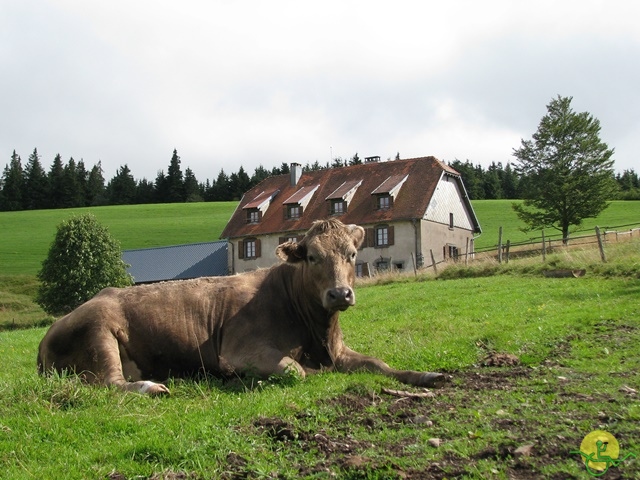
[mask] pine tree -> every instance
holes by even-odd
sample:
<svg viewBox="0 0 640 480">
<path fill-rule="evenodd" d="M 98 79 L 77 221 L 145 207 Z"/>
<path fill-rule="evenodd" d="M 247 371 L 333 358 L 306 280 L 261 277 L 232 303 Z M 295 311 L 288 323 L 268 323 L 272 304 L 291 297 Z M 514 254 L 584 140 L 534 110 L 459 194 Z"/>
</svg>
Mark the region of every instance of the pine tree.
<svg viewBox="0 0 640 480">
<path fill-rule="evenodd" d="M 64 208 L 64 166 L 59 153 L 55 157 L 48 174 L 49 192 L 49 202 L 50 208 Z"/>
<path fill-rule="evenodd" d="M 4 169 L 2 180 L 2 211 L 13 211 L 22 210 L 24 206 L 23 191 L 24 193 L 24 174 L 20 156 L 14 150 L 9 164 Z"/>
<path fill-rule="evenodd" d="M 359 165 L 363 163 L 359 156 L 358 155 L 357 151 L 351 159 L 350 158 L 349 165 L 351 166 L 355 165 Z"/>
<path fill-rule="evenodd" d="M 103 175 L 103 171 L 100 160 L 96 165 L 94 165 L 89 173 L 87 183 L 85 204 L 88 206 L 101 205 L 106 204 L 105 189 L 105 181 Z"/>
<path fill-rule="evenodd" d="M 212 190 L 211 196 L 213 201 L 228 201 L 232 199 L 231 194 L 229 178 L 226 174 L 223 169 L 221 169 L 215 182 L 212 186 L 211 190 Z"/>
<path fill-rule="evenodd" d="M 168 168 L 167 181 L 167 192 L 168 196 L 166 202 L 173 203 L 183 202 L 186 200 L 183 174 L 180 167 L 181 162 L 176 149 L 174 149 L 170 164 Z"/>
<path fill-rule="evenodd" d="M 193 171 L 189 167 L 185 171 L 184 185 L 185 195 L 185 201 L 190 202 L 199 202 L 203 201 L 203 196 L 200 187 Z"/>
<path fill-rule="evenodd" d="M 75 160 L 71 157 L 63 169 L 62 196 L 63 207 L 67 208 L 83 206 L 84 202 L 84 194 L 78 179 L 78 174 Z"/>
<path fill-rule="evenodd" d="M 136 183 L 127 164 L 119 168 L 116 174 L 108 184 L 106 188 L 106 194 L 108 199 L 108 203 L 112 205 L 134 204 L 136 193 Z"/>
<path fill-rule="evenodd" d="M 169 201 L 168 186 L 168 182 L 163 170 L 159 170 L 154 183 L 155 187 L 155 203 L 168 203 Z"/>
<path fill-rule="evenodd" d="M 26 209 L 43 209 L 48 207 L 49 201 L 49 187 L 47 175 L 40 161 L 40 157 L 35 147 L 33 152 L 30 156 L 25 169 L 25 174 L 24 205 Z"/>
</svg>

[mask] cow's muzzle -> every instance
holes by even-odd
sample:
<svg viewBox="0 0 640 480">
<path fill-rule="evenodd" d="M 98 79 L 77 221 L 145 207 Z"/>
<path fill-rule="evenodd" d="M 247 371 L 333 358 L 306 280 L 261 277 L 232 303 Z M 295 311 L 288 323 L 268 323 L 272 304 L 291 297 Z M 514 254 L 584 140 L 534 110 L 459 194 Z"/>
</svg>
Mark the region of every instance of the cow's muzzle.
<svg viewBox="0 0 640 480">
<path fill-rule="evenodd" d="M 324 301 L 324 305 L 326 309 L 332 311 L 339 310 L 343 311 L 355 304 L 355 295 L 353 290 L 349 287 L 340 287 L 336 288 L 333 288 L 326 291 Z"/>
</svg>

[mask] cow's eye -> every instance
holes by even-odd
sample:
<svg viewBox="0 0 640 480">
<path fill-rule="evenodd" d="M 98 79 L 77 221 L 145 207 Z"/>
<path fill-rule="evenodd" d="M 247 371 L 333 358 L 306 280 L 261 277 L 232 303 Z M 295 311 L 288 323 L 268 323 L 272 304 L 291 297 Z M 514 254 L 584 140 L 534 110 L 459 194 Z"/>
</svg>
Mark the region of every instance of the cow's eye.
<svg viewBox="0 0 640 480">
<path fill-rule="evenodd" d="M 307 258 L 310 263 L 315 263 L 317 258 L 312 255 L 308 255 L 308 257 Z"/>
<path fill-rule="evenodd" d="M 355 262 L 356 257 L 356 253 L 354 252 L 352 252 L 348 257 L 349 261 L 353 262 L 354 260 Z"/>
</svg>

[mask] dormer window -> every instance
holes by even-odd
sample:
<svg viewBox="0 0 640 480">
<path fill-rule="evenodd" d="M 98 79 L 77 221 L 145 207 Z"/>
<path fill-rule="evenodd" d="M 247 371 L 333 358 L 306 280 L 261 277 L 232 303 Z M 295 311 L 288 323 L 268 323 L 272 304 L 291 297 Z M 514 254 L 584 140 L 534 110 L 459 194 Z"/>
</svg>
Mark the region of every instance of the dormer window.
<svg viewBox="0 0 640 480">
<path fill-rule="evenodd" d="M 306 207 L 314 194 L 319 187 L 319 185 L 311 187 L 307 186 L 301 188 L 283 202 L 285 219 L 297 219 L 301 218 Z"/>
<path fill-rule="evenodd" d="M 257 209 L 253 209 L 247 210 L 247 223 L 253 224 L 261 222 L 260 221 L 262 216 L 261 211 L 256 208 Z"/>
<path fill-rule="evenodd" d="M 362 180 L 358 180 L 356 181 L 348 181 L 344 182 L 325 199 L 330 202 L 330 215 L 338 215 L 346 213 L 349 205 L 358 188 L 362 184 Z"/>
<path fill-rule="evenodd" d="M 301 217 L 302 215 L 302 206 L 298 204 L 287 205 L 286 211 L 287 213 L 287 218 L 292 219 L 297 219 Z"/>
<path fill-rule="evenodd" d="M 346 202 L 343 200 L 332 200 L 331 203 L 331 214 L 338 215 L 345 213 L 346 209 Z"/>
<path fill-rule="evenodd" d="M 387 210 L 393 207 L 394 201 L 404 183 L 407 179 L 409 175 L 394 175 L 389 177 L 372 192 L 370 193 L 375 196 L 376 204 L 376 209 L 381 210 Z"/>
<path fill-rule="evenodd" d="M 279 192 L 279 190 L 274 190 L 272 191 L 263 191 L 252 200 L 243 206 L 242 209 L 246 211 L 246 222 L 250 224 L 259 223 L 264 215 L 273 199 Z"/>
<path fill-rule="evenodd" d="M 390 208 L 391 208 L 392 202 L 392 197 L 388 194 L 377 195 L 377 208 L 380 210 L 386 210 Z"/>
</svg>

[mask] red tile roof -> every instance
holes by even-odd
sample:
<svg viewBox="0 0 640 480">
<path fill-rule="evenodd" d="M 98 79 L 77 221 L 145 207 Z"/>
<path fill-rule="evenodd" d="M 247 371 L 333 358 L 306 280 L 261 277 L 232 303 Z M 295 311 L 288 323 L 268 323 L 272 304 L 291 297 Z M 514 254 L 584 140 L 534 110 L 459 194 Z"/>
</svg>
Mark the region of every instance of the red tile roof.
<svg viewBox="0 0 640 480">
<path fill-rule="evenodd" d="M 346 212 L 337 217 L 343 222 L 362 225 L 401 220 L 421 219 L 425 213 L 429 202 L 443 173 L 448 174 L 460 179 L 458 172 L 434 157 L 423 157 L 411 159 L 367 163 L 359 165 L 315 171 L 304 172 L 295 186 L 291 186 L 289 174 L 269 177 L 244 194 L 238 207 L 222 233 L 221 238 L 228 238 L 289 232 L 307 231 L 314 220 L 330 217 L 330 202 L 326 198 L 335 198 L 343 189 L 344 184 L 353 186 L 360 182 Z M 247 223 L 243 208 L 254 201 L 261 192 L 270 192 L 279 190 L 259 223 Z M 286 218 L 284 204 L 299 200 L 319 185 L 300 218 Z M 387 193 L 404 177 L 408 177 L 397 194 L 391 208 L 383 210 L 376 209 L 376 198 L 373 193 Z M 473 211 L 468 203 L 472 216 Z"/>
</svg>

